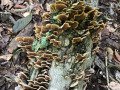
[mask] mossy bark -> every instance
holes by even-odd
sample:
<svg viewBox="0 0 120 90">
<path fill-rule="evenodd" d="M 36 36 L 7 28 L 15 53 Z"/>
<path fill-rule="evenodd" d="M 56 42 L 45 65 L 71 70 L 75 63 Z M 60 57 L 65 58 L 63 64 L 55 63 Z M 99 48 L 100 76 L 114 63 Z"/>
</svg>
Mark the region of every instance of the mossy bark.
<svg viewBox="0 0 120 90">
<path fill-rule="evenodd" d="M 67 61 L 66 63 L 62 63 L 55 61 L 52 63 L 52 66 L 49 72 L 50 74 L 51 79 L 50 86 L 48 90 L 71 90 L 70 88 L 72 84 L 73 83 L 74 83 L 70 76 L 74 73 L 76 73 L 77 76 L 77 74 L 81 74 L 81 76 L 79 75 L 79 77 L 82 77 L 82 78 L 78 80 L 78 84 L 75 85 L 73 90 L 83 90 L 85 88 L 86 84 L 85 80 L 84 82 L 85 76 L 85 72 L 88 68 L 88 71 L 93 61 L 93 59 L 91 55 L 93 44 L 90 36 L 88 36 L 85 41 L 85 43 L 82 43 L 85 45 L 86 49 L 87 56 L 86 60 L 85 60 L 81 63 L 82 62 L 74 63 L 75 62 L 75 58 L 74 56 L 70 56 L 72 57 L 68 60 Z M 73 67 L 74 65 L 74 69 Z"/>
</svg>

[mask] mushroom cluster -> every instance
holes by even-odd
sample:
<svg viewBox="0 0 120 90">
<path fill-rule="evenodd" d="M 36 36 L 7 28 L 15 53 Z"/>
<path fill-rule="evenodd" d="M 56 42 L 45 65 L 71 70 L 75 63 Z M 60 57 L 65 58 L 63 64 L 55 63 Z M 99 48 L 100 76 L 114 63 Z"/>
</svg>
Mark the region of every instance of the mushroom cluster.
<svg viewBox="0 0 120 90">
<path fill-rule="evenodd" d="M 85 4 L 82 0 L 76 3 L 71 3 L 70 1 L 72 0 L 59 0 L 54 3 L 50 5 L 50 7 L 51 11 L 49 12 L 44 13 L 42 17 L 42 25 L 39 26 L 35 24 L 35 39 L 34 39 L 30 37 L 17 37 L 16 40 L 20 43 L 20 47 L 24 49 L 25 50 L 27 54 L 29 59 L 28 70 L 27 72 L 23 72 L 19 73 L 17 80 L 18 84 L 20 84 L 24 90 L 47 90 L 49 86 L 49 80 L 50 82 L 51 78 L 49 75 L 49 70 L 53 61 L 55 60 L 58 62 L 63 61 L 60 63 L 64 63 L 64 61 L 68 59 L 70 56 L 74 55 L 76 59 L 75 63 L 77 63 L 85 60 L 87 55 L 86 54 L 86 48 L 84 44 L 85 43 L 87 38 L 91 38 L 93 44 L 97 44 L 99 40 L 99 32 L 103 29 L 105 25 L 101 19 L 100 18 L 101 12 L 98 11 L 98 9 Z"/>
<path fill-rule="evenodd" d="M 19 45 L 17 45 L 21 48 L 27 53 L 27 56 L 29 60 L 28 62 L 29 62 L 27 66 L 28 67 L 28 71 L 26 71 L 18 73 L 16 80 L 16 81 L 23 89 L 24 90 L 47 90 L 48 88 L 50 79 L 51 79 L 49 75 L 49 70 L 51 66 L 52 61 L 54 60 L 58 60 L 60 58 L 57 53 L 52 53 L 51 51 L 47 50 L 40 50 L 37 52 L 33 51 L 32 48 L 33 38 L 31 37 L 17 37 L 16 40 L 17 41 L 21 44 Z"/>
</svg>

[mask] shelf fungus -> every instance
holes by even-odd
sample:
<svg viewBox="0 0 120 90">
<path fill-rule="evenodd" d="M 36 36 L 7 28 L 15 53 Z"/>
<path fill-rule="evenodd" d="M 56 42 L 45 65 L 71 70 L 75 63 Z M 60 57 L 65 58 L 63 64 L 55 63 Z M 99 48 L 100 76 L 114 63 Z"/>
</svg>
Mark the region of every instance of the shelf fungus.
<svg viewBox="0 0 120 90">
<path fill-rule="evenodd" d="M 66 21 L 67 24 L 68 22 L 70 26 L 68 26 L 74 29 L 77 28 L 79 23 L 76 21 Z"/>
<path fill-rule="evenodd" d="M 60 22 L 66 21 L 68 19 L 68 15 L 64 14 L 60 14 L 54 17 L 52 17 Z"/>
<path fill-rule="evenodd" d="M 66 8 L 67 8 L 67 5 L 60 3 L 54 3 L 56 4 L 51 4 L 50 8 L 51 8 L 52 11 L 61 11 Z"/>
<path fill-rule="evenodd" d="M 76 37 L 72 39 L 72 44 L 77 44 L 83 41 L 84 38 L 78 37 Z"/>
<path fill-rule="evenodd" d="M 84 72 L 88 69 L 90 64 L 92 61 L 92 56 L 91 58 L 92 52 L 96 48 L 92 46 L 97 46 L 99 41 L 99 33 L 105 26 L 104 22 L 102 21 L 102 17 L 100 17 L 101 13 L 99 10 L 90 6 L 83 1 L 78 1 L 80 2 L 73 3 L 72 0 L 56 0 L 55 3 L 51 4 L 50 7 L 50 12 L 43 13 L 41 25 L 39 25 L 35 24 L 35 37 L 18 37 L 17 36 L 16 41 L 18 41 L 20 45 L 18 46 L 21 47 L 27 54 L 28 59 L 27 68 L 27 73 L 26 71 L 20 72 L 17 77 L 17 81 L 20 86 L 24 89 L 22 90 L 65 90 L 65 87 L 70 88 L 70 90 L 81 90 L 77 88 L 79 83 L 80 83 L 81 77 L 83 81 L 84 80 L 84 76 L 80 76 L 80 79 L 77 79 L 77 81 L 73 80 L 75 78 L 68 77 L 72 80 L 68 80 L 62 77 L 68 74 L 70 74 L 68 76 L 74 73 L 74 77 L 79 76 L 80 73 Z M 57 85 L 57 83 L 61 83 L 59 82 L 64 82 L 62 83 Z M 59 79 L 55 78 L 57 76 Z M 56 83 L 57 87 L 55 85 Z M 52 88 L 55 87 L 54 89 Z M 76 88 L 78 89 L 73 89 Z"/>
<path fill-rule="evenodd" d="M 59 47 L 61 46 L 61 41 L 58 41 L 54 39 L 51 39 L 50 42 L 51 43 L 54 45 L 52 46 Z"/>
<path fill-rule="evenodd" d="M 24 43 L 28 44 L 32 44 L 34 39 L 31 37 L 17 37 L 16 40 L 17 41 L 24 44 Z"/>
<path fill-rule="evenodd" d="M 17 37 L 16 39 L 17 43 L 18 41 L 19 43 L 18 47 L 22 48 L 24 51 L 31 51 L 32 49 L 31 43 L 32 44 L 34 40 L 33 37 Z"/>
<path fill-rule="evenodd" d="M 48 19 L 49 21 L 50 17 L 50 13 L 46 12 L 44 14 L 43 12 L 42 18 L 46 20 Z"/>
<path fill-rule="evenodd" d="M 76 63 L 84 61 L 86 59 L 86 55 L 87 53 L 82 54 L 84 55 L 77 53 L 76 58 Z"/>
<path fill-rule="evenodd" d="M 87 13 L 84 12 L 84 11 L 80 14 L 78 14 L 74 15 L 74 20 L 75 20 L 79 22 L 83 22 L 81 21 L 85 20 L 86 16 L 87 18 Z"/>
<path fill-rule="evenodd" d="M 55 24 L 46 24 L 46 28 L 50 30 L 55 31 L 59 30 L 59 25 Z"/>
</svg>

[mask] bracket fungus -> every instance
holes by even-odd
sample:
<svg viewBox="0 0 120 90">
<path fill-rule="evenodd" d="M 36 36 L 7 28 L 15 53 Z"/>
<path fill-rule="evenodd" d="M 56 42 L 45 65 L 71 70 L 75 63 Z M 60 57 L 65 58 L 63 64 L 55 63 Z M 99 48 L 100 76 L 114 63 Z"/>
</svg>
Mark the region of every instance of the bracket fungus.
<svg viewBox="0 0 120 90">
<path fill-rule="evenodd" d="M 105 26 L 105 25 L 100 19 L 101 12 L 97 11 L 99 10 L 88 5 L 86 5 L 84 1 L 80 1 L 72 4 L 71 0 L 56 0 L 56 2 L 50 5 L 50 7 L 51 11 L 48 13 L 44 13 L 42 17 L 43 19 L 41 26 L 35 25 L 35 38 L 29 37 L 17 37 L 16 40 L 20 43 L 21 47 L 25 49 L 29 58 L 28 72 L 26 75 L 24 74 L 21 75 L 28 78 L 22 78 L 22 79 L 18 77 L 21 81 L 17 83 L 22 86 L 23 90 L 67 90 L 65 89 L 65 85 L 67 85 L 68 90 L 80 90 L 78 86 L 79 82 L 80 82 L 81 78 L 85 78 L 83 73 L 83 76 L 81 76 L 82 71 L 84 71 L 91 65 L 92 59 L 93 44 L 98 44 L 99 39 L 99 35 L 98 34 Z M 78 76 L 81 77 L 75 84 L 76 85 L 72 84 L 72 89 L 70 89 L 71 83 L 75 82 L 76 78 L 73 82 L 72 80 L 75 79 L 70 77 L 74 72 L 74 77 Z M 62 77 L 66 76 L 67 75 L 69 76 L 68 80 Z M 48 21 L 50 22 L 45 22 Z M 66 43 L 68 44 L 63 44 Z M 32 50 L 31 48 L 32 45 Z"/>
</svg>

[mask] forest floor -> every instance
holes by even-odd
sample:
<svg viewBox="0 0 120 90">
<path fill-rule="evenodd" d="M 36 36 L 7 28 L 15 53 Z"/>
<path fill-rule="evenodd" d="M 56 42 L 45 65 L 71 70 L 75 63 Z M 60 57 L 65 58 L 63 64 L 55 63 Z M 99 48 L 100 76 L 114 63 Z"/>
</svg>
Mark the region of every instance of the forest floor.
<svg viewBox="0 0 120 90">
<path fill-rule="evenodd" d="M 16 37 L 21 36 L 34 36 L 34 23 L 37 23 L 41 24 L 41 17 L 42 13 L 50 11 L 49 10 L 50 3 L 54 2 L 51 0 L 1 0 L 0 3 L 0 90 L 14 90 L 16 86 L 17 88 L 17 83 L 15 82 L 14 77 L 16 76 L 17 72 L 21 71 L 26 67 L 25 64 L 27 62 L 25 53 L 18 48 L 18 43 L 15 39 Z M 99 50 L 96 54 L 98 58 L 94 62 L 94 68 L 92 68 L 94 71 L 90 78 L 90 83 L 88 83 L 87 90 L 107 90 L 108 86 L 113 90 L 120 90 L 120 0 L 98 0 L 98 7 L 105 17 L 107 21 L 106 26 L 102 32 L 100 33 L 101 37 L 100 36 Z M 32 10 L 33 12 L 33 17 L 29 16 L 28 18 L 27 14 L 28 16 Z M 106 58 L 107 60 L 107 72 L 106 69 Z M 17 30 L 16 27 L 20 27 Z M 108 75 L 108 78 L 106 78 L 106 75 Z"/>
</svg>

